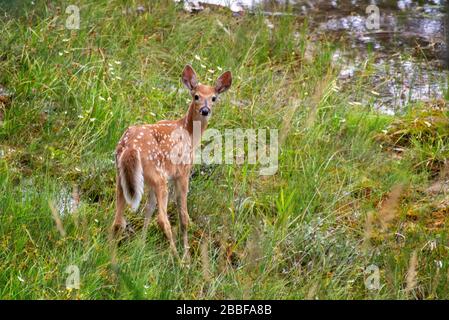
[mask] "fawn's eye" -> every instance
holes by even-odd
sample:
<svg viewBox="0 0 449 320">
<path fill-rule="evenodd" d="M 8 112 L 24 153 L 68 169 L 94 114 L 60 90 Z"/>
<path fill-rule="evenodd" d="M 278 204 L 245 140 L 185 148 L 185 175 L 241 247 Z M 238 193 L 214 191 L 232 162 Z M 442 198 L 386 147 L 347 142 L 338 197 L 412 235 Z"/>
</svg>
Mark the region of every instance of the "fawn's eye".
<svg viewBox="0 0 449 320">
<path fill-rule="evenodd" d="M 213 102 L 215 102 L 217 98 L 216 96 L 213 96 L 212 99 Z"/>
<path fill-rule="evenodd" d="M 194 97 L 195 100 L 199 100 L 199 95 L 195 94 Z"/>
</svg>

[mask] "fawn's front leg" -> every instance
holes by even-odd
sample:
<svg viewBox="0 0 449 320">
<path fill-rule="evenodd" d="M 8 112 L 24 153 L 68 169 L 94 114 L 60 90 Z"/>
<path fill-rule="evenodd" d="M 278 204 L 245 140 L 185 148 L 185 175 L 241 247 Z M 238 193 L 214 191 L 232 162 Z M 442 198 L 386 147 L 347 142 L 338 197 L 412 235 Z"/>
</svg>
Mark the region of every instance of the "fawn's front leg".
<svg viewBox="0 0 449 320">
<path fill-rule="evenodd" d="M 180 222 L 183 239 L 184 251 L 183 260 L 186 259 L 188 263 L 190 259 L 188 237 L 188 232 L 189 218 L 187 206 L 187 196 L 189 179 L 187 175 L 186 177 L 182 177 L 177 179 L 175 183 L 176 185 L 176 191 L 178 199 L 179 213 Z"/>
</svg>

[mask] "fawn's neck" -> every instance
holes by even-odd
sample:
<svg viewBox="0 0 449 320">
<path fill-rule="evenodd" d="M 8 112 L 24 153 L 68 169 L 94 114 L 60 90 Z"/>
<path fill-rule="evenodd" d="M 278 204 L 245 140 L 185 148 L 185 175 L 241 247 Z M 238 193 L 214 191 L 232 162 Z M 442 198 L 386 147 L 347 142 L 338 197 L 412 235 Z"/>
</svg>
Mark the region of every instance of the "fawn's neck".
<svg viewBox="0 0 449 320">
<path fill-rule="evenodd" d="M 188 132 L 191 137 L 193 136 L 194 128 L 194 122 L 196 122 L 196 125 L 200 124 L 200 128 L 201 136 L 207 127 L 208 121 L 206 117 L 200 115 L 196 112 L 195 111 L 195 107 L 194 102 L 192 102 L 189 107 L 187 114 L 181 119 L 178 121 L 180 121 L 180 125 L 184 127 Z"/>
</svg>

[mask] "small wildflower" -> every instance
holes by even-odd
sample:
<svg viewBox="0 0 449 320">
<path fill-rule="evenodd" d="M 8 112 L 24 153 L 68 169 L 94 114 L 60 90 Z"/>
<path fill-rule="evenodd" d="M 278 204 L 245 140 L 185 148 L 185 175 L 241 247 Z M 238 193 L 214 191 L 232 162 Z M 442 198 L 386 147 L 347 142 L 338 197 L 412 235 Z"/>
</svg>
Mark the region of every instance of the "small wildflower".
<svg viewBox="0 0 449 320">
<path fill-rule="evenodd" d="M 266 25 L 269 29 L 274 29 L 274 25 L 267 19 L 264 20 L 266 21 L 264 21 Z"/>
</svg>

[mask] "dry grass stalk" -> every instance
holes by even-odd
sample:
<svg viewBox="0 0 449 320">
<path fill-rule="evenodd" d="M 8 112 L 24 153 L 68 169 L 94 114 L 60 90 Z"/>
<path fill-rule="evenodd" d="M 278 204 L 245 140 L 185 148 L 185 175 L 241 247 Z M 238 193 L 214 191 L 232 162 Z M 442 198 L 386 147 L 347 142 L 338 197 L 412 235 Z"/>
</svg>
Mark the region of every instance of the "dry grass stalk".
<svg viewBox="0 0 449 320">
<path fill-rule="evenodd" d="M 330 87 L 329 84 L 334 84 L 331 78 L 332 76 L 331 72 L 329 71 L 324 78 L 320 80 L 317 84 L 313 93 L 309 100 L 308 104 L 310 107 L 310 111 L 308 116 L 306 120 L 305 127 L 308 128 L 312 127 L 316 120 L 318 112 L 318 107 L 321 101 L 326 94 L 326 90 Z"/>
<path fill-rule="evenodd" d="M 388 226 L 392 220 L 396 217 L 397 213 L 397 208 L 400 201 L 401 196 L 403 192 L 403 185 L 395 185 L 389 194 L 387 199 L 382 203 L 379 214 L 379 220 L 384 231 Z"/>
<path fill-rule="evenodd" d="M 263 255 L 263 251 L 261 247 L 261 237 L 259 228 L 254 228 L 253 234 L 252 235 L 248 240 L 246 247 L 246 259 L 248 271 L 253 272 L 251 271 L 255 271 L 258 267 Z"/>
<path fill-rule="evenodd" d="M 73 213 L 77 211 L 79 207 L 80 199 L 79 189 L 77 185 L 75 184 L 74 183 L 72 190 L 73 207 L 72 208 Z"/>
<path fill-rule="evenodd" d="M 279 144 L 279 146 L 283 144 L 290 131 L 293 117 L 297 109 L 300 105 L 301 104 L 301 100 L 295 99 L 290 99 L 289 101 L 289 105 L 284 115 L 282 124 L 280 129 Z"/>
<path fill-rule="evenodd" d="M 119 268 L 117 256 L 117 251 L 118 241 L 114 236 L 113 230 L 112 227 L 109 231 L 108 236 L 108 243 L 110 251 L 110 265 L 112 272 L 112 279 L 113 283 L 118 281 L 119 273 Z"/>
<path fill-rule="evenodd" d="M 365 222 L 364 237 L 364 246 L 367 247 L 369 246 L 369 242 L 372 236 L 373 232 L 373 225 L 374 217 L 372 212 L 369 212 L 367 215 Z"/>
<path fill-rule="evenodd" d="M 314 283 L 309 289 L 305 298 L 305 300 L 315 300 L 316 298 L 318 287 L 318 283 Z"/>
<path fill-rule="evenodd" d="M 449 161 L 447 160 L 445 160 L 444 163 L 443 167 L 442 167 L 440 172 L 439 174 L 439 178 L 440 180 L 444 180 L 448 178 L 449 176 Z"/>
<path fill-rule="evenodd" d="M 208 282 L 212 280 L 212 275 L 210 266 L 209 253 L 209 240 L 207 236 L 208 235 L 204 235 L 200 245 L 200 253 L 202 265 L 202 271 L 204 279 Z"/>
<path fill-rule="evenodd" d="M 56 225 L 56 227 L 59 232 L 61 236 L 61 237 L 65 237 L 66 235 L 63 225 L 57 210 L 56 209 L 52 201 L 50 200 L 49 199 L 48 203 L 54 220 Z"/>
<path fill-rule="evenodd" d="M 410 292 L 416 287 L 417 283 L 417 265 L 418 263 L 417 252 L 415 249 L 412 254 L 410 258 L 409 266 L 408 268 L 406 280 L 406 290 L 404 290 L 408 293 Z"/>
<path fill-rule="evenodd" d="M 79 188 L 78 187 L 76 184 L 74 184 L 72 190 L 72 198 L 73 202 L 72 209 L 72 214 L 73 220 L 77 228 L 79 225 L 78 212 L 80 200 Z"/>
<path fill-rule="evenodd" d="M 218 260 L 218 266 L 219 272 L 223 274 L 227 272 L 228 263 L 227 248 L 227 241 L 229 237 L 228 226 L 228 219 L 226 219 L 224 215 L 223 218 L 222 223 L 223 227 L 222 232 L 216 238 L 218 241 L 220 249 L 220 254 Z"/>
</svg>

